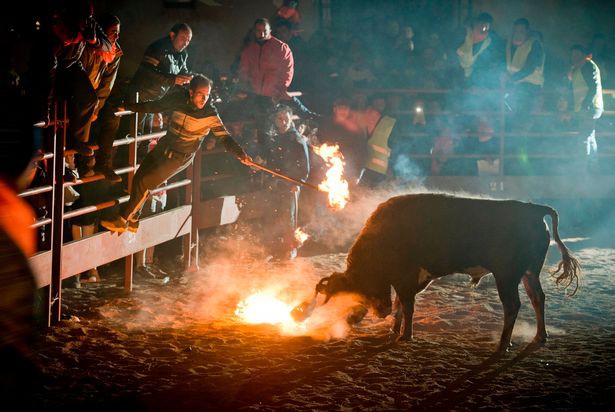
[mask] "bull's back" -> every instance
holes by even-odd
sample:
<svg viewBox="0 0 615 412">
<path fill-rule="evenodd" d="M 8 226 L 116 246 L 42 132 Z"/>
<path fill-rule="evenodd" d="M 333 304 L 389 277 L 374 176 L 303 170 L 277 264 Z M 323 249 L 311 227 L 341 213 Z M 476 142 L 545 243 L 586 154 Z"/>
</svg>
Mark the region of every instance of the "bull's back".
<svg viewBox="0 0 615 412">
<path fill-rule="evenodd" d="M 511 259 L 530 259 L 534 249 L 548 244 L 549 238 L 543 219 L 545 213 L 542 206 L 515 201 L 466 198 L 435 194 L 411 194 L 392 198 L 381 204 L 369 218 L 349 253 L 349 264 L 373 265 L 375 260 L 386 266 L 402 265 L 407 267 L 414 265 L 432 269 L 436 272 L 444 272 L 482 265 L 486 267 L 501 263 L 507 250 Z"/>
</svg>

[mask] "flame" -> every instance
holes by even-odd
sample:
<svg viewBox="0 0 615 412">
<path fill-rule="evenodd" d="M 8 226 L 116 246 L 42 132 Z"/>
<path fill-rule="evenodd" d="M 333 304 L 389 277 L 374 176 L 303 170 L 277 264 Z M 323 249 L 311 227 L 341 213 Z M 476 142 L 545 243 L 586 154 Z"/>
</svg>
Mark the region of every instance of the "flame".
<svg viewBox="0 0 615 412">
<path fill-rule="evenodd" d="M 328 193 L 328 201 L 330 206 L 336 209 L 343 209 L 347 203 L 349 198 L 349 192 L 348 183 L 343 177 L 345 163 L 342 154 L 339 150 L 339 145 L 329 145 L 325 143 L 320 146 L 313 146 L 314 152 L 324 159 L 329 168 L 326 173 L 326 177 L 318 186 L 319 189 Z"/>
<path fill-rule="evenodd" d="M 293 308 L 293 306 L 282 301 L 272 292 L 265 291 L 263 292 L 257 292 L 249 296 L 238 304 L 235 313 L 240 319 L 247 323 L 254 324 L 293 324 L 295 323 L 290 314 Z"/>
<path fill-rule="evenodd" d="M 298 247 L 302 246 L 305 241 L 309 238 L 309 235 L 303 231 L 299 226 L 295 231 L 294 234 L 295 239 L 298 243 Z"/>
</svg>

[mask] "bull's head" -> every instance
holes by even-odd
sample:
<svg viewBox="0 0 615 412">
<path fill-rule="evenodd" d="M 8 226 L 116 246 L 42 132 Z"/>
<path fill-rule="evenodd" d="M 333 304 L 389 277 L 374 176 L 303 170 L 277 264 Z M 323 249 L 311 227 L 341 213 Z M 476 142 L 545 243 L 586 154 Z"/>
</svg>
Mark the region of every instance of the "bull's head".
<svg viewBox="0 0 615 412">
<path fill-rule="evenodd" d="M 373 308 L 379 317 L 383 318 L 390 314 L 392 310 L 391 292 L 389 284 L 385 282 L 374 282 L 368 286 L 364 284 L 357 284 L 351 280 L 347 273 L 334 272 L 331 276 L 323 278 L 316 286 L 316 293 L 321 293 L 327 295 L 323 304 L 325 304 L 329 301 L 331 297 L 339 293 L 346 292 L 358 294 L 367 305 Z"/>
<path fill-rule="evenodd" d="M 323 278 L 316 286 L 316 292 L 321 293 L 326 295 L 325 302 L 325 305 L 333 295 L 343 292 L 351 292 L 350 283 L 348 278 L 345 273 L 334 272 L 331 276 Z"/>
</svg>

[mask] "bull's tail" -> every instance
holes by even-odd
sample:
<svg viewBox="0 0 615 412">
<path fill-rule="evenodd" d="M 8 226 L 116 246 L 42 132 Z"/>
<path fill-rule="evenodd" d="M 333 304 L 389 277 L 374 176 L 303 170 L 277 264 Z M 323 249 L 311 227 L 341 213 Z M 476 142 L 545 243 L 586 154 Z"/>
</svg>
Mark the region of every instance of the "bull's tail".
<svg viewBox="0 0 615 412">
<path fill-rule="evenodd" d="M 567 295 L 571 296 L 575 295 L 579 287 L 581 271 L 581 267 L 577 259 L 571 255 L 568 249 L 559 237 L 558 228 L 558 214 L 556 210 L 550 207 L 546 206 L 547 212 L 550 216 L 552 220 L 553 237 L 559 248 L 562 258 L 557 267 L 550 271 L 552 277 L 554 277 L 557 285 L 562 285 L 566 289 L 574 284 L 574 290 Z"/>
</svg>

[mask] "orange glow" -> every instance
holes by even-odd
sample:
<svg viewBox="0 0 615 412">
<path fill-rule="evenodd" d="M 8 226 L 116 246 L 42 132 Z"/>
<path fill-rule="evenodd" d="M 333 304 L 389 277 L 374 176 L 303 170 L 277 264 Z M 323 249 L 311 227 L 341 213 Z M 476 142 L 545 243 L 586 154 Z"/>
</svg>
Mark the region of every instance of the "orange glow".
<svg viewBox="0 0 615 412">
<path fill-rule="evenodd" d="M 320 146 L 313 146 L 313 149 L 316 154 L 323 158 L 329 168 L 326 173 L 326 178 L 319 184 L 318 188 L 323 191 L 328 193 L 328 198 L 329 206 L 336 209 L 343 209 L 347 204 L 349 197 L 349 190 L 348 183 L 343 177 L 345 163 L 343 160 L 343 156 L 339 149 L 339 145 L 329 145 L 325 143 Z"/>
<path fill-rule="evenodd" d="M 303 231 L 299 226 L 295 231 L 294 233 L 295 241 L 296 239 L 298 243 L 298 247 L 302 246 L 305 241 L 309 238 L 309 235 Z"/>
<path fill-rule="evenodd" d="M 240 319 L 247 323 L 254 324 L 293 324 L 295 323 L 290 314 L 293 306 L 284 302 L 274 295 L 274 292 L 257 292 L 249 296 L 238 304 L 235 313 Z"/>
</svg>

